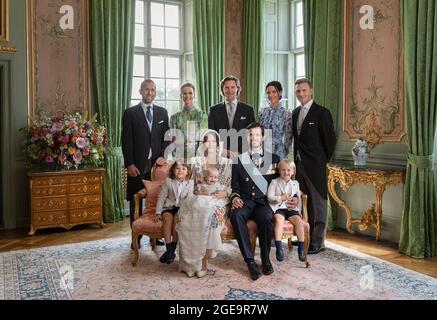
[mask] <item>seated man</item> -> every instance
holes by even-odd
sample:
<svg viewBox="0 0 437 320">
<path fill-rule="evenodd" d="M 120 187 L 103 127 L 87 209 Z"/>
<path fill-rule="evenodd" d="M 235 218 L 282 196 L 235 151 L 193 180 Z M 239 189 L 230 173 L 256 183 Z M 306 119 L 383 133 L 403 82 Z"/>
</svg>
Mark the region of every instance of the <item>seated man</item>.
<svg viewBox="0 0 437 320">
<path fill-rule="evenodd" d="M 254 260 L 254 255 L 251 248 L 249 233 L 246 223 L 250 219 L 255 221 L 257 225 L 262 264 L 262 273 L 269 275 L 273 273 L 273 268 L 270 261 L 269 256 L 273 232 L 272 217 L 273 219 L 273 211 L 269 205 L 266 197 L 268 186 L 271 180 L 278 177 L 277 166 L 280 160 L 277 155 L 273 155 L 264 151 L 264 128 L 258 123 L 254 123 L 248 126 L 248 133 L 249 151 L 244 153 L 238 157 L 238 163 L 233 165 L 232 176 L 232 190 L 231 201 L 232 205 L 231 222 L 243 257 L 248 266 L 249 272 L 252 279 L 256 280 L 261 276 L 261 272 Z"/>
</svg>

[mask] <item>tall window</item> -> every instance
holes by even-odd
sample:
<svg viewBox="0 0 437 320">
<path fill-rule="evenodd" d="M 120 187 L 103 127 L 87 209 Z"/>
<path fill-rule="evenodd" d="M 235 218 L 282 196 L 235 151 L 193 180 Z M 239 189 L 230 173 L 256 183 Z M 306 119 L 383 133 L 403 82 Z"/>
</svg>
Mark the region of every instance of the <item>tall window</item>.
<svg viewBox="0 0 437 320">
<path fill-rule="evenodd" d="M 294 92 L 294 84 L 297 79 L 305 77 L 304 33 L 303 16 L 303 0 L 265 0 L 265 40 L 266 47 L 265 58 L 265 69 L 264 78 L 266 83 L 274 80 L 278 80 L 282 83 L 284 90 L 282 105 L 293 110 L 298 104 Z M 267 107 L 267 100 L 263 103 Z"/>
<path fill-rule="evenodd" d="M 183 76 L 186 57 L 190 55 L 185 52 L 186 43 L 184 30 L 186 17 L 185 12 L 186 5 L 184 1 L 136 0 L 136 9 L 135 50 L 131 105 L 137 105 L 141 100 L 139 89 L 142 81 L 147 78 L 154 80 L 157 86 L 157 95 L 154 103 L 165 107 L 171 115 L 179 111 L 180 105 L 179 88 L 186 77 Z"/>
</svg>

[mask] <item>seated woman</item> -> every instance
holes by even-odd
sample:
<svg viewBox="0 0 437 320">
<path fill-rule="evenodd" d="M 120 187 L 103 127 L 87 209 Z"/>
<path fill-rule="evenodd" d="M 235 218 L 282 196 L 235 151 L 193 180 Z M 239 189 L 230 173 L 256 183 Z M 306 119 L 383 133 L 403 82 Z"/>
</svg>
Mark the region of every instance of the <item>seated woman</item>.
<svg viewBox="0 0 437 320">
<path fill-rule="evenodd" d="M 220 235 L 226 220 L 227 206 L 227 201 L 220 201 L 229 196 L 228 191 L 230 187 L 232 167 L 232 160 L 222 157 L 220 147 L 220 139 L 218 133 L 214 131 L 207 131 L 203 137 L 203 144 L 200 149 L 203 150 L 203 156 L 193 158 L 191 161 L 193 169 L 193 177 L 197 186 L 203 182 L 209 169 L 218 170 L 218 181 L 221 185 L 225 186 L 227 190 L 221 189 L 208 196 L 200 195 L 193 195 L 182 203 L 179 212 L 179 221 L 176 226 L 176 230 L 179 238 L 179 270 L 187 273 L 189 277 L 196 275 L 200 277 L 207 275 L 209 258 L 214 258 L 222 246 L 221 236 Z"/>
</svg>

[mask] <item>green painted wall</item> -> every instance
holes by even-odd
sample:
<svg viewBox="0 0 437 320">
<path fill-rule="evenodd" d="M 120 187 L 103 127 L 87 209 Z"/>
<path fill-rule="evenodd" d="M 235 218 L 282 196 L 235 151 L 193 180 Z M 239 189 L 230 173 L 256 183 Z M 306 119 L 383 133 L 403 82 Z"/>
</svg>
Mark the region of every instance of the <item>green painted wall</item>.
<svg viewBox="0 0 437 320">
<path fill-rule="evenodd" d="M 2 79 L 0 82 L 2 86 L 1 90 L 2 108 L 1 112 L 2 130 L 1 134 L 2 172 L 2 207 L 3 216 L 2 227 L 8 229 L 13 229 L 19 227 L 24 227 L 28 225 L 30 221 L 30 216 L 28 208 L 28 189 L 25 168 L 25 160 L 21 148 L 23 138 L 19 131 L 20 128 L 25 126 L 27 122 L 27 96 L 26 73 L 26 35 L 25 0 L 14 0 L 9 2 L 10 8 L 9 16 L 10 18 L 10 44 L 16 46 L 18 52 L 14 53 L 0 53 L 0 72 Z"/>
</svg>

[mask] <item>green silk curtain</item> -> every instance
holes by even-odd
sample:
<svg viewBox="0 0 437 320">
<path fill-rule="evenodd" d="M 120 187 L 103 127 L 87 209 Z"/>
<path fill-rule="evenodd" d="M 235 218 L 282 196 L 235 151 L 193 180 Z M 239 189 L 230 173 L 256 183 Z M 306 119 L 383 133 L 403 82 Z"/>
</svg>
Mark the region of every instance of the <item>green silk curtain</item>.
<svg viewBox="0 0 437 320">
<path fill-rule="evenodd" d="M 123 165 L 123 160 L 121 148 L 121 126 L 123 112 L 130 102 L 132 82 L 134 42 L 135 0 L 91 0 L 90 5 L 91 45 L 92 57 L 92 65 L 94 88 L 94 102 L 99 114 L 100 120 L 107 130 L 107 145 L 105 161 L 106 173 L 104 183 L 104 222 L 115 222 L 123 219 L 124 198 L 123 200 L 121 173 Z"/>
<path fill-rule="evenodd" d="M 401 252 L 416 258 L 432 257 L 437 255 L 437 198 L 435 180 L 436 170 L 433 166 L 432 160 L 434 151 L 437 121 L 437 4 L 435 0 L 403 0 L 401 4 L 402 7 L 406 88 L 406 102 L 408 141 L 409 149 L 405 188 L 404 189 L 404 201 L 399 248 Z"/>
<path fill-rule="evenodd" d="M 303 0 L 304 16 L 305 59 L 306 72 L 307 76 L 313 83 L 314 89 L 314 97 L 315 101 L 329 109 L 332 115 L 334 122 L 334 127 L 337 128 L 337 118 L 338 110 L 341 105 L 341 90 L 342 84 L 341 77 L 342 59 L 341 46 L 342 32 L 342 0 Z M 333 229 L 336 224 L 336 208 L 329 196 L 328 201 L 328 228 Z"/>
<path fill-rule="evenodd" d="M 264 42 L 264 10 L 265 6 L 264 1 L 256 0 L 244 0 L 244 31 L 243 35 L 244 47 L 244 59 L 246 86 L 246 102 L 255 108 L 256 114 L 258 114 L 258 110 L 261 106 L 262 100 L 264 93 L 264 53 L 265 49 Z"/>
<path fill-rule="evenodd" d="M 193 51 L 197 88 L 197 97 L 198 103 L 201 109 L 208 113 L 209 107 L 216 104 L 222 100 L 220 93 L 219 86 L 220 81 L 224 78 L 225 26 L 225 0 L 193 0 L 193 33 L 194 47 Z"/>
</svg>

